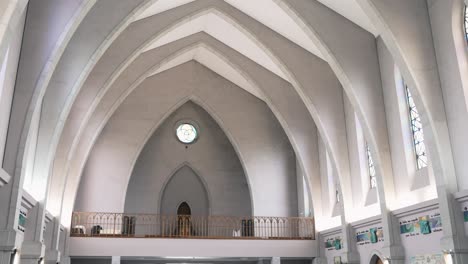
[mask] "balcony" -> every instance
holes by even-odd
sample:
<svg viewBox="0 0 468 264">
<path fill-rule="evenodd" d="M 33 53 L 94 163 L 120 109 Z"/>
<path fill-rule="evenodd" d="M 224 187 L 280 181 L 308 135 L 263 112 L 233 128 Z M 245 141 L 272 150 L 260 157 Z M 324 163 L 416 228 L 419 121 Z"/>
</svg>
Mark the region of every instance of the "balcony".
<svg viewBox="0 0 468 264">
<path fill-rule="evenodd" d="M 72 222 L 71 237 L 80 237 L 147 238 L 166 238 L 201 239 L 242 239 L 265 240 L 315 240 L 315 233 L 314 218 L 304 217 L 255 217 L 215 216 L 203 216 L 175 215 L 169 216 L 146 214 L 102 213 L 90 212 L 74 212 L 72 216 Z"/>
</svg>

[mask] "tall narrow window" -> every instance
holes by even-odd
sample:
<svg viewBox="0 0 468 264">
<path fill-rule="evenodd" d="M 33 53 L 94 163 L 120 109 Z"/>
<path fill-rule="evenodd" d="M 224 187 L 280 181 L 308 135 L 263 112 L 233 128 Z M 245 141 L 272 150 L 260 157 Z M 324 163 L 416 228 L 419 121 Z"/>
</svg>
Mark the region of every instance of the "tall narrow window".
<svg viewBox="0 0 468 264">
<path fill-rule="evenodd" d="M 428 162 L 424 140 L 424 135 L 421 121 L 420 116 L 415 104 L 412 96 L 407 85 L 405 85 L 410 120 L 411 130 L 413 137 L 413 142 L 417 165 L 417 169 L 421 169 L 427 167 Z"/>
<path fill-rule="evenodd" d="M 465 38 L 468 43 L 468 5 L 465 5 L 464 18 L 464 24 Z"/>
<path fill-rule="evenodd" d="M 335 191 L 336 204 L 337 203 L 341 202 L 340 201 L 340 197 L 338 187 L 338 186 L 337 184 Z"/>
<path fill-rule="evenodd" d="M 370 188 L 372 189 L 377 187 L 376 174 L 375 166 L 371 154 L 368 144 L 366 144 L 366 149 L 368 164 L 368 170 L 370 181 Z"/>
</svg>

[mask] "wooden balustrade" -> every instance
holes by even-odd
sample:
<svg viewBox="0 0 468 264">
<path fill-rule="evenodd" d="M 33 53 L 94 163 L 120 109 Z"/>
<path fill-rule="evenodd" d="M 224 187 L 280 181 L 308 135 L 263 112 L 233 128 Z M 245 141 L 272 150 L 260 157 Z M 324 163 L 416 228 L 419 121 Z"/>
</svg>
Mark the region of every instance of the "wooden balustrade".
<svg viewBox="0 0 468 264">
<path fill-rule="evenodd" d="M 194 238 L 217 239 L 285 239 L 290 240 L 315 239 L 315 231 L 314 218 L 306 217 L 267 217 L 203 216 L 173 215 L 170 216 L 146 214 L 103 213 L 83 212 L 74 212 L 72 216 L 71 231 L 71 236 L 78 237 L 128 237 L 151 238 Z"/>
</svg>

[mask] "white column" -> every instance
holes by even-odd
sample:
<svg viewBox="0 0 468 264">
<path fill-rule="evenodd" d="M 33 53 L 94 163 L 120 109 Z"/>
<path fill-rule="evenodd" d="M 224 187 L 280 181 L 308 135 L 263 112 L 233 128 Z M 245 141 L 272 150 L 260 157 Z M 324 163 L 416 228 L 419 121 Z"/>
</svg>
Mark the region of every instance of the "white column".
<svg viewBox="0 0 468 264">
<path fill-rule="evenodd" d="M 50 247 L 46 249 L 46 264 L 55 264 L 61 262 L 61 258 L 62 252 L 59 251 L 60 235 L 61 228 L 60 221 L 58 218 L 54 218 L 52 225 L 53 230 L 50 231 L 53 232 L 52 239 Z M 46 246 L 49 247 L 49 245 Z"/>
<path fill-rule="evenodd" d="M 37 264 L 40 259 L 44 259 L 45 255 L 45 246 L 43 242 L 43 230 L 45 225 L 44 220 L 44 214 L 45 212 L 43 203 L 38 203 L 28 214 L 28 218 L 26 224 L 26 229 L 24 237 L 24 241 L 21 247 L 21 264 Z"/>
<path fill-rule="evenodd" d="M 281 264 L 281 260 L 280 257 L 272 257 L 271 262 L 271 264 Z"/>
<path fill-rule="evenodd" d="M 111 264 L 120 264 L 121 262 L 121 256 L 112 256 L 112 260 Z"/>
</svg>

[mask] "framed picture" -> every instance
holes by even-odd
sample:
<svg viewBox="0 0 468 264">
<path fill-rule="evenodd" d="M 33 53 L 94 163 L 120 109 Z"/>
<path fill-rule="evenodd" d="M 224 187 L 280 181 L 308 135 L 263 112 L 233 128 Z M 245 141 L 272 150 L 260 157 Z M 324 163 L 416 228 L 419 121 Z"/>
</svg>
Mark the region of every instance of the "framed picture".
<svg viewBox="0 0 468 264">
<path fill-rule="evenodd" d="M 334 259 L 334 264 L 341 264 L 342 262 L 341 261 L 341 257 L 339 256 L 335 256 Z"/>
</svg>

